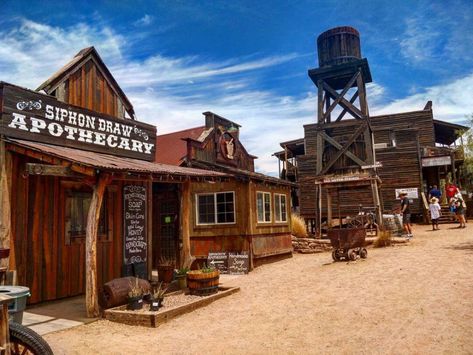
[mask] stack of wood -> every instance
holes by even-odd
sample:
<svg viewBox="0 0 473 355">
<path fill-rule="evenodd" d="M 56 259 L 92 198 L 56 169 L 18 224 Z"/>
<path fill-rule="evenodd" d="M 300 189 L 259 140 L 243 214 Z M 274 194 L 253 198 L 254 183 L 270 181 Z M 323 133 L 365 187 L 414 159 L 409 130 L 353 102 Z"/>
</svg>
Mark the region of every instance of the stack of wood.
<svg viewBox="0 0 473 355">
<path fill-rule="evenodd" d="M 330 242 L 330 240 L 326 239 L 304 238 L 299 238 L 295 236 L 292 236 L 292 243 L 294 252 L 305 254 L 317 253 L 331 250 L 332 248 Z"/>
</svg>

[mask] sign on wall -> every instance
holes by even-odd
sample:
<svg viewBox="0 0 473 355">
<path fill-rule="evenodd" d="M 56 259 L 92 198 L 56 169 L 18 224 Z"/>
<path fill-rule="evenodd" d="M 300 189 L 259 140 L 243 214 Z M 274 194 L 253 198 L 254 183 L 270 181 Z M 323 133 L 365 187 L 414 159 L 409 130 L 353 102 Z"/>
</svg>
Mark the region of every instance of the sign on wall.
<svg viewBox="0 0 473 355">
<path fill-rule="evenodd" d="M 439 157 L 430 157 L 422 158 L 422 167 L 442 166 L 447 165 L 451 165 L 451 157 L 449 156 L 441 156 Z"/>
<path fill-rule="evenodd" d="M 418 188 L 401 188 L 399 189 L 395 189 L 395 198 L 400 200 L 399 195 L 402 191 L 403 192 L 407 193 L 407 198 L 412 199 L 419 199 Z"/>
<path fill-rule="evenodd" d="M 135 185 L 124 186 L 123 194 L 124 206 L 123 216 L 124 220 L 124 260 L 125 264 L 132 264 L 145 263 L 147 259 L 147 244 L 146 221 L 146 187 Z"/>
<path fill-rule="evenodd" d="M 52 97 L 21 88 L 8 84 L 2 84 L 1 88 L 3 97 L 3 110 L 0 121 L 0 133 L 8 137 L 17 138 L 109 154 L 145 160 L 153 161 L 155 156 L 156 127 L 136 121 L 120 119 L 61 102 Z"/>
</svg>

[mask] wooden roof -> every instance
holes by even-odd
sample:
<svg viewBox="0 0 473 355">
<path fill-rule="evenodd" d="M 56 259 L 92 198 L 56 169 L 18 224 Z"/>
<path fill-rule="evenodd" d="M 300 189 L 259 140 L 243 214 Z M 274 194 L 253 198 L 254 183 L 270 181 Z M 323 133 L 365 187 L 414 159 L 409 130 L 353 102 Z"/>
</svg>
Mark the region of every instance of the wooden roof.
<svg viewBox="0 0 473 355">
<path fill-rule="evenodd" d="M 47 94 L 51 94 L 58 86 L 58 85 L 66 80 L 74 73 L 81 68 L 84 64 L 90 60 L 94 61 L 101 73 L 103 75 L 107 82 L 116 93 L 121 100 L 127 111 L 132 119 L 135 119 L 135 116 L 133 106 L 103 61 L 95 48 L 92 46 L 81 50 L 65 65 L 39 86 L 36 91 L 44 90 Z"/>
</svg>

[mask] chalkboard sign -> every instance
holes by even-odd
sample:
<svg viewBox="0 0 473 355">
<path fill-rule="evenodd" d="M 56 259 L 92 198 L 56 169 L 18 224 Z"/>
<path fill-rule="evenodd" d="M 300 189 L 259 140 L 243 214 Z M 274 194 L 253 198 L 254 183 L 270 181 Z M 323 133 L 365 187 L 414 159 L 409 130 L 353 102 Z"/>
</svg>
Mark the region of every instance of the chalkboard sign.
<svg viewBox="0 0 473 355">
<path fill-rule="evenodd" d="M 207 260 L 207 264 L 214 267 L 219 270 L 221 274 L 227 274 L 228 272 L 228 257 L 227 253 L 223 252 L 214 252 L 216 253 L 209 252 Z"/>
<path fill-rule="evenodd" d="M 244 253 L 229 253 L 228 256 L 228 272 L 235 275 L 242 274 L 247 274 L 249 271 L 249 256 L 247 252 L 242 252 Z"/>
<path fill-rule="evenodd" d="M 147 244 L 146 221 L 146 188 L 142 186 L 133 185 L 124 186 L 123 196 L 124 202 L 124 211 L 123 215 L 124 219 L 124 261 L 126 265 L 131 264 L 137 264 L 146 262 L 147 256 Z"/>
</svg>

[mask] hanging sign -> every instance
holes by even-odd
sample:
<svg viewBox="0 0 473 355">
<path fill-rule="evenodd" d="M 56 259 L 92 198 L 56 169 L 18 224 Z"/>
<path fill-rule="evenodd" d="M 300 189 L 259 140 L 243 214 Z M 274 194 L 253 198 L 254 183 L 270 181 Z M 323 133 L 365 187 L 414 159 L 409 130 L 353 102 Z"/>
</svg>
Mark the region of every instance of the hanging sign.
<svg viewBox="0 0 473 355">
<path fill-rule="evenodd" d="M 125 264 L 136 264 L 146 262 L 147 256 L 147 244 L 146 221 L 146 188 L 142 186 L 132 185 L 125 186 L 123 191 L 124 209 L 123 213 L 124 221 L 124 260 Z"/>
<path fill-rule="evenodd" d="M 439 157 L 430 157 L 422 158 L 422 167 L 429 167 L 438 166 L 451 165 L 451 157 L 449 156 L 441 156 Z"/>
<path fill-rule="evenodd" d="M 10 137 L 45 143 L 82 149 L 96 152 L 145 160 L 153 161 L 155 156 L 156 127 L 129 119 L 121 119 L 67 104 L 57 100 L 53 97 L 14 86 L 3 82 L 0 86 L 0 96 L 3 96 L 3 107 L 0 120 L 0 134 Z"/>
</svg>

